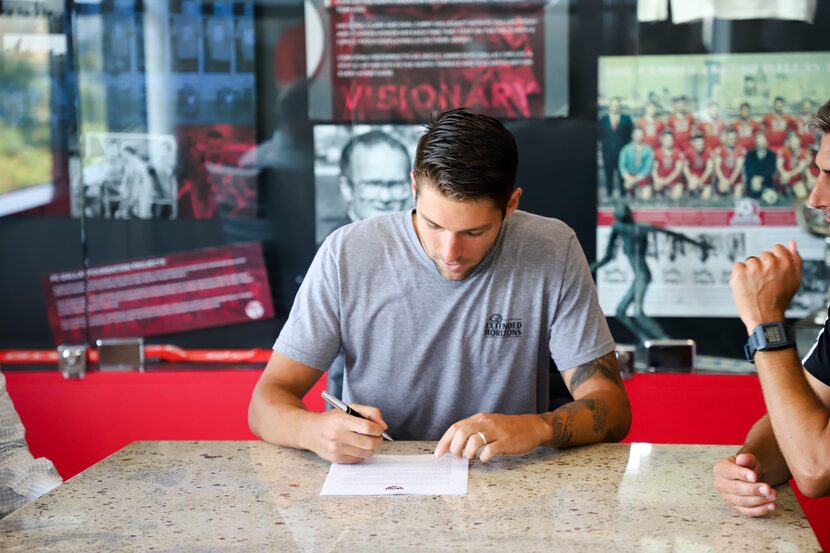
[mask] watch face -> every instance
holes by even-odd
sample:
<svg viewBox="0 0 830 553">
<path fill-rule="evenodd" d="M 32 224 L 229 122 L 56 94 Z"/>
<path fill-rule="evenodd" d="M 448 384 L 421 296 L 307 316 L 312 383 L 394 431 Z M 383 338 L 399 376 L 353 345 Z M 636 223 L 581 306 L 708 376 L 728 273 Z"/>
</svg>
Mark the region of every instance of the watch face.
<svg viewBox="0 0 830 553">
<path fill-rule="evenodd" d="M 776 325 L 776 326 L 765 327 L 763 330 L 765 340 L 767 344 L 771 345 L 783 343 L 786 339 L 783 333 L 781 326 Z"/>
</svg>

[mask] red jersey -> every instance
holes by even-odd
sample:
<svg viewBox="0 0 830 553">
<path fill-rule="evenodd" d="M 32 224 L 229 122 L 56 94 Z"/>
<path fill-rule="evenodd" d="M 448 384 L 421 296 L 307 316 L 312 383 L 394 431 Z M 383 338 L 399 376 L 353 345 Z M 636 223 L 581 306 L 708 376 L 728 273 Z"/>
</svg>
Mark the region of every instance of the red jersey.
<svg viewBox="0 0 830 553">
<path fill-rule="evenodd" d="M 793 119 L 787 115 L 779 115 L 775 113 L 769 113 L 763 117 L 764 130 L 771 150 L 778 152 L 784 145 L 788 130 L 795 130 L 797 127 Z"/>
<path fill-rule="evenodd" d="M 738 145 L 744 149 L 749 150 L 754 148 L 754 134 L 759 131 L 761 127 L 759 123 L 751 119 L 745 120 L 738 118 L 733 122 L 732 127 L 737 133 L 738 137 Z"/>
<path fill-rule="evenodd" d="M 660 117 L 648 118 L 644 116 L 637 119 L 636 126 L 642 129 L 644 133 L 644 137 L 643 142 L 651 147 L 655 150 L 659 148 L 659 138 L 666 125 Z"/>
<path fill-rule="evenodd" d="M 675 141 L 675 146 L 681 150 L 685 149 L 689 144 L 690 139 L 695 123 L 694 117 L 690 113 L 684 114 L 673 114 L 668 117 L 667 126 L 673 133 Z"/>
<path fill-rule="evenodd" d="M 697 129 L 704 135 L 706 148 L 707 150 L 711 150 L 721 145 L 720 136 L 726 130 L 726 122 L 722 119 L 718 119 L 714 121 L 702 121 L 698 123 Z"/>
<path fill-rule="evenodd" d="M 799 148 L 798 152 L 793 152 L 790 148 L 785 146 L 781 150 L 780 155 L 783 160 L 783 169 L 788 172 L 791 171 L 803 161 L 810 162 L 810 152 L 805 148 Z M 802 174 L 795 174 L 787 181 L 781 184 L 794 184 L 802 179 Z"/>
<path fill-rule="evenodd" d="M 741 146 L 736 146 L 733 150 L 724 145 L 717 149 L 715 153 L 716 159 L 720 161 L 720 165 L 721 173 L 727 178 L 731 178 L 736 170 L 739 160 L 744 159 L 746 155 L 746 149 Z M 735 180 L 735 184 L 739 184 L 743 183 L 743 171 L 740 171 L 740 176 Z"/>
<path fill-rule="evenodd" d="M 673 149 L 667 152 L 662 147 L 654 152 L 654 162 L 658 177 L 664 178 L 670 175 L 685 158 L 680 149 Z M 680 170 L 677 175 L 668 185 L 672 185 L 684 182 L 682 172 Z"/>
<path fill-rule="evenodd" d="M 689 172 L 698 177 L 702 176 L 705 171 L 707 164 L 711 158 L 711 151 L 707 149 L 699 153 L 693 148 L 688 148 L 685 153 L 685 158 L 688 165 Z M 702 184 L 707 184 L 711 183 L 711 173 L 705 182 Z"/>
<path fill-rule="evenodd" d="M 801 140 L 801 146 L 808 149 L 815 144 L 815 137 L 816 139 L 815 131 L 811 129 L 809 124 L 812 117 L 810 114 L 799 118 L 794 118 L 795 129 Z"/>
</svg>

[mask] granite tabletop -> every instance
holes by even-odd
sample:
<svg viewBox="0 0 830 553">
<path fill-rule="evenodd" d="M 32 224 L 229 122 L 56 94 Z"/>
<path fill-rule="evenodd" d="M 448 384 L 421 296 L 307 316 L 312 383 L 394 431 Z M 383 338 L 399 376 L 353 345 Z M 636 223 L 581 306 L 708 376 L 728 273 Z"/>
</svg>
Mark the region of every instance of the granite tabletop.
<svg viewBox="0 0 830 553">
<path fill-rule="evenodd" d="M 731 446 L 604 444 L 562 451 L 542 448 L 523 456 L 501 457 L 489 463 L 471 462 L 467 496 L 320 497 L 319 493 L 330 465 L 313 454 L 253 441 L 135 442 L 73 478 L 55 490 L 0 521 L 0 549 L 5 552 L 32 551 L 174 551 L 178 552 L 241 551 L 319 552 L 412 551 L 626 552 L 817 551 L 821 549 L 789 486 L 780 487 L 778 510 L 764 519 L 748 519 L 733 513 L 712 490 L 711 467 L 715 461 L 734 452 Z M 435 443 L 421 442 L 383 443 L 380 454 L 431 453 Z"/>
</svg>

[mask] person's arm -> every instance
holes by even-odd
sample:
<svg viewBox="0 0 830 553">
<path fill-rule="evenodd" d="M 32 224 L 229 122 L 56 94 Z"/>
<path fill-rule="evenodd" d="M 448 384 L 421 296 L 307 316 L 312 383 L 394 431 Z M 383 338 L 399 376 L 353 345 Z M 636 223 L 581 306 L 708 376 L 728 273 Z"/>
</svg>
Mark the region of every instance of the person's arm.
<svg viewBox="0 0 830 553">
<path fill-rule="evenodd" d="M 643 161 L 643 167 L 638 175 L 638 180 L 645 180 L 651 175 L 654 164 L 654 155 L 653 151 L 650 147 L 646 147 L 645 153 L 645 157 Z"/>
<path fill-rule="evenodd" d="M 558 448 L 569 447 L 607 441 L 619 441 L 627 435 L 631 421 L 630 403 L 620 375 L 619 368 L 615 350 L 592 361 L 564 371 L 562 375 L 566 385 L 574 398 L 573 401 L 540 416 L 550 425 L 550 439 L 543 444 Z"/>
<path fill-rule="evenodd" d="M 713 165 L 714 167 L 713 161 L 710 156 L 706 163 L 706 166 L 703 173 L 700 178 L 700 182 L 703 183 L 707 182 L 711 176 L 713 171 Z"/>
<path fill-rule="evenodd" d="M 618 441 L 624 438 L 630 428 L 631 416 L 629 400 L 621 379 L 615 350 L 599 358 L 563 372 L 563 378 L 575 400 L 552 411 L 541 414 L 511 415 L 480 413 L 452 425 L 442 437 L 435 450 L 435 455 L 439 457 L 448 452 L 457 457 L 475 458 L 477 452 L 485 463 L 497 455 L 526 453 L 541 445 L 558 448 L 564 448 L 607 441 Z M 485 436 L 486 444 L 482 441 L 479 432 Z"/>
<path fill-rule="evenodd" d="M 718 181 L 728 182 L 728 177 L 723 173 L 722 168 L 722 159 L 718 152 L 715 156 L 715 163 L 714 168 L 716 177 Z"/>
<path fill-rule="evenodd" d="M 618 169 L 623 180 L 626 189 L 630 189 L 634 182 L 634 175 L 627 170 L 627 151 L 624 147 L 620 152 L 618 158 Z"/>
<path fill-rule="evenodd" d="M 771 424 L 784 458 L 800 490 L 810 498 L 830 494 L 830 415 L 828 407 L 830 393 L 817 394 L 805 376 L 795 348 L 773 351 L 758 351 L 754 358 Z M 787 247 L 778 244 L 769 251 L 735 264 L 730 282 L 739 314 L 749 334 L 761 323 L 784 321 L 785 311 L 800 284 L 802 261 L 794 241 Z"/>
<path fill-rule="evenodd" d="M 784 167 L 784 155 L 776 157 L 776 169 L 780 177 L 781 183 L 786 183 L 794 173 L 787 171 Z"/>
<path fill-rule="evenodd" d="M 659 175 L 658 169 L 659 165 L 658 163 L 654 163 L 652 170 L 652 178 L 654 186 L 655 191 L 660 191 L 664 186 L 664 180 Z"/>
<path fill-rule="evenodd" d="M 787 481 L 791 476 L 780 451 L 767 414 L 755 423 L 746 437 L 745 444 L 736 454 L 721 460 L 713 467 L 714 478 L 713 485 L 727 504 L 738 513 L 752 517 L 763 516 L 774 510 L 777 494 L 773 487 Z"/>
<path fill-rule="evenodd" d="M 614 256 L 616 241 L 619 234 L 616 227 L 612 226 L 612 230 L 607 244 L 604 256 L 590 265 L 590 271 L 593 272 L 604 266 L 612 260 Z"/>
<path fill-rule="evenodd" d="M 670 183 L 676 179 L 680 174 L 682 170 L 685 165 L 685 158 L 681 157 L 678 158 L 672 171 L 665 179 L 664 181 L 666 184 Z"/>
<path fill-rule="evenodd" d="M 61 484 L 62 480 L 51 461 L 45 458 L 35 459 L 30 452 L 25 437 L 25 429 L 21 420 L 7 391 L 5 377 L 0 371 L 0 519 L 20 507 L 46 493 Z"/>
<path fill-rule="evenodd" d="M 252 432 L 269 443 L 310 450 L 324 459 L 339 463 L 355 463 L 367 459 L 382 441 L 381 432 L 388 428 L 377 408 L 355 404 L 350 406 L 370 420 L 361 419 L 338 410 L 330 410 L 323 413 L 310 412 L 305 407 L 301 399 L 322 375 L 320 371 L 291 359 L 275 350 L 255 387 L 249 407 L 249 425 Z"/>
</svg>

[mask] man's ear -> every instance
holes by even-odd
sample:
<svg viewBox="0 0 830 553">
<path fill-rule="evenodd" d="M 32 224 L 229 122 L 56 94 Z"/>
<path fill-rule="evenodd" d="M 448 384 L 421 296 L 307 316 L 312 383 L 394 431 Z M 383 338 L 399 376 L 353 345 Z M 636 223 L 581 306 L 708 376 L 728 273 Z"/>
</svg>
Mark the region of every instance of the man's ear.
<svg viewBox="0 0 830 553">
<path fill-rule="evenodd" d="M 512 193 L 507 205 L 504 218 L 506 219 L 512 215 L 517 209 L 519 204 L 519 200 L 522 194 L 522 189 L 517 187 Z"/>
<path fill-rule="evenodd" d="M 410 171 L 411 182 L 411 186 L 413 198 L 415 201 L 417 198 L 417 183 L 414 175 L 414 171 Z"/>
<path fill-rule="evenodd" d="M 344 176 L 342 175 L 338 177 L 338 182 L 341 195 L 347 204 L 350 205 L 353 203 L 354 197 L 354 191 L 352 188 L 351 182 Z"/>
</svg>

